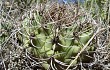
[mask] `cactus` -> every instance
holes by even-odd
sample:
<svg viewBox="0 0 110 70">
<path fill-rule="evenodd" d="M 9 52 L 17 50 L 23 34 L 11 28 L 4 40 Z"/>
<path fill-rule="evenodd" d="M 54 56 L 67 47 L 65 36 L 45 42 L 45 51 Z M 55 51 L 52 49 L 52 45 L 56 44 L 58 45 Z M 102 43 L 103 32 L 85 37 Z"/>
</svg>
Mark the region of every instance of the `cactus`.
<svg viewBox="0 0 110 70">
<path fill-rule="evenodd" d="M 28 51 L 32 53 L 35 57 L 40 58 L 46 58 L 53 57 L 53 58 L 63 62 L 66 62 L 68 64 L 72 61 L 72 57 L 75 57 L 78 52 L 83 48 L 83 44 L 84 46 L 90 38 L 93 32 L 92 32 L 93 30 L 91 28 L 93 27 L 91 25 L 87 26 L 85 26 L 85 28 L 88 28 L 89 26 L 90 30 L 87 31 L 83 33 L 83 31 L 81 34 L 81 26 L 75 23 L 74 21 L 78 21 L 77 20 L 75 15 L 76 11 L 75 11 L 71 8 L 68 7 L 68 5 L 61 5 L 57 3 L 51 3 L 53 4 L 48 7 L 50 8 L 46 7 L 45 6 L 45 10 L 44 8 L 42 15 L 39 14 L 40 11 L 37 12 L 37 11 L 33 13 L 34 15 L 34 19 L 32 23 L 33 27 L 29 29 L 27 29 L 29 27 L 25 27 L 28 32 L 30 33 L 28 40 L 27 44 L 28 43 L 27 47 L 32 47 L 30 48 L 32 49 L 28 48 L 30 49 Z M 83 25 L 82 30 L 84 30 L 84 27 Z M 78 35 L 74 35 L 74 33 L 77 34 L 78 32 Z M 46 65 L 47 67 L 48 65 L 48 64 Z M 80 15 L 79 17 L 81 17 Z M 44 65 L 46 64 L 42 64 Z M 68 18 L 69 17 L 71 18 Z M 76 62 L 77 64 L 77 61 Z"/>
</svg>

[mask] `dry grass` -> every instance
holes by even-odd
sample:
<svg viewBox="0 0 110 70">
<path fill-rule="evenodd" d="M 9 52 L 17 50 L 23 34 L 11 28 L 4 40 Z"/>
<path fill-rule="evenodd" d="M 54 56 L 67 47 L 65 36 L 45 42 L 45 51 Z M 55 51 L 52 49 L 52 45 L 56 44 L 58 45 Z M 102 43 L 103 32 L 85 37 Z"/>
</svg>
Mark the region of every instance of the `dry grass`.
<svg viewBox="0 0 110 70">
<path fill-rule="evenodd" d="M 110 5 L 109 0 L 108 0 L 104 2 L 104 6 L 103 7 L 99 7 L 97 3 L 92 1 L 88 4 L 91 6 L 86 5 L 89 3 L 87 3 L 84 5 L 75 5 L 71 4 L 65 5 L 59 5 L 59 4 L 55 2 L 51 3 L 49 2 L 40 4 L 34 3 L 36 4 L 33 3 L 29 5 L 24 2 L 13 2 L 15 1 L 9 2 L 0 2 L 0 29 L 0 70 L 8 70 L 6 69 L 13 70 L 19 69 L 22 70 L 37 70 L 35 69 L 44 70 L 48 69 L 53 70 L 55 67 L 59 70 L 69 69 L 76 70 L 109 70 L 110 68 L 110 12 Z M 59 54 L 54 53 L 49 57 L 44 56 L 42 57 L 43 54 L 39 54 L 39 52 L 36 52 L 38 56 L 34 56 L 36 54 L 29 50 L 36 47 L 36 46 L 33 41 L 35 37 L 33 33 L 37 34 L 36 31 L 37 30 L 41 28 L 43 28 L 48 30 L 47 34 L 46 38 L 47 37 L 54 39 L 58 36 L 62 41 L 64 37 L 66 39 L 72 39 L 67 36 L 70 36 L 74 34 L 73 38 L 79 40 L 78 38 L 82 33 L 93 30 L 93 32 L 89 41 L 85 44 L 80 44 L 84 47 L 82 48 L 81 48 L 80 52 L 75 55 L 77 56 L 71 57 L 73 61 L 69 64 L 65 63 L 59 59 L 58 59 L 54 57 L 60 54 L 62 55 L 64 53 L 57 53 Z M 93 60 L 86 63 L 81 59 L 78 57 L 83 57 L 83 55 L 87 57 L 93 58 L 91 59 Z M 77 26 L 74 30 L 74 32 L 70 31 L 69 33 L 64 31 L 64 30 L 69 29 L 73 29 L 76 24 Z M 86 50 L 90 45 L 94 45 L 94 50 L 90 51 Z M 63 47 L 68 47 L 64 45 L 59 43 L 57 44 Z M 72 65 L 76 59 L 77 60 L 79 61 L 74 65 Z M 31 45 L 32 47 L 29 46 L 28 41 L 31 41 L 32 39 Z M 52 37 L 48 35 L 52 33 Z M 65 33 L 63 38 L 62 33 Z M 40 41 L 43 42 L 43 40 Z M 88 61 L 87 58 L 86 61 Z M 37 49 L 40 47 L 36 48 Z M 92 56 L 91 54 L 92 51 Z"/>
</svg>

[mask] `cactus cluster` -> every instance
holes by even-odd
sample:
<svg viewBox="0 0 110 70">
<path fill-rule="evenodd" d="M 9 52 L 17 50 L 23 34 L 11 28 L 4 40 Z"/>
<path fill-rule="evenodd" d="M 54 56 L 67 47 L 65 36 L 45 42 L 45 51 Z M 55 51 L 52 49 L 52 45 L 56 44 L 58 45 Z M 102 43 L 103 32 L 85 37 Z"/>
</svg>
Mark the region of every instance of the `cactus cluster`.
<svg viewBox="0 0 110 70">
<path fill-rule="evenodd" d="M 34 57 L 44 59 L 51 58 L 48 60 L 50 60 L 49 62 L 51 62 L 51 60 L 56 60 L 55 63 L 58 59 L 58 61 L 68 64 L 67 65 L 71 63 L 71 62 L 74 58 L 88 41 L 93 34 L 93 30 L 92 25 L 91 23 L 77 23 L 77 21 L 81 21 L 84 19 L 80 19 L 84 16 L 82 14 L 80 15 L 79 16 L 80 12 L 77 13 L 77 7 L 74 5 L 73 4 L 70 8 L 69 6 L 71 5 L 61 5 L 57 3 L 53 3 L 48 7 L 44 7 L 46 8 L 42 11 L 44 12 L 37 10 L 39 11 L 35 11 L 31 14 L 33 15 L 33 19 L 27 18 L 24 19 L 23 21 L 24 21 L 23 25 L 24 27 L 23 31 L 25 34 L 29 33 L 29 34 L 25 39 L 25 35 L 24 38 L 24 45 L 31 54 L 33 54 Z M 88 51 L 92 51 L 94 50 L 94 46 L 93 44 L 86 50 Z M 77 60 L 73 65 L 77 63 L 80 60 Z M 49 65 L 47 61 L 46 66 L 50 66 Z M 89 63 L 92 60 L 88 60 Z M 87 59 L 85 58 L 84 58 L 85 61 Z M 83 59 L 83 55 L 82 58 Z M 45 64 L 44 65 L 45 67 Z"/>
</svg>

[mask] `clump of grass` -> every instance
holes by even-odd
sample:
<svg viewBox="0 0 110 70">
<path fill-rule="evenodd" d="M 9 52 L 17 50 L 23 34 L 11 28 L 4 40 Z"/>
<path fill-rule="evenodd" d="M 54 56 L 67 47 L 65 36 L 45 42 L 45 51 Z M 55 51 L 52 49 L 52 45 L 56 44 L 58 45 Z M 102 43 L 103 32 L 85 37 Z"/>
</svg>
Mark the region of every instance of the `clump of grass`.
<svg viewBox="0 0 110 70">
<path fill-rule="evenodd" d="M 4 2 L 0 2 L 1 8 L 2 6 L 0 20 L 1 20 L 0 29 L 0 49 L 1 63 L 0 68 L 3 69 L 33 69 L 40 69 L 44 70 L 51 69 L 56 69 L 60 70 L 69 69 L 94 69 L 101 70 L 110 69 L 109 67 L 110 62 L 109 57 L 110 59 L 110 44 L 109 46 L 110 40 L 109 42 L 110 34 L 109 36 L 110 31 L 109 20 L 109 16 L 110 14 L 108 13 L 110 8 L 109 5 L 110 4 L 108 0 L 104 1 L 100 0 L 101 1 L 97 2 L 97 0 L 91 1 L 90 0 L 86 1 L 83 5 L 69 4 L 58 4 L 57 2 L 53 2 L 47 1 L 38 3 L 38 1 L 36 1 L 32 0 L 28 2 L 27 0 L 22 1 L 20 0 L 18 2 L 13 0 L 12 2 L 8 2 L 8 1 Z M 104 6 L 100 5 L 103 4 Z"/>
</svg>

